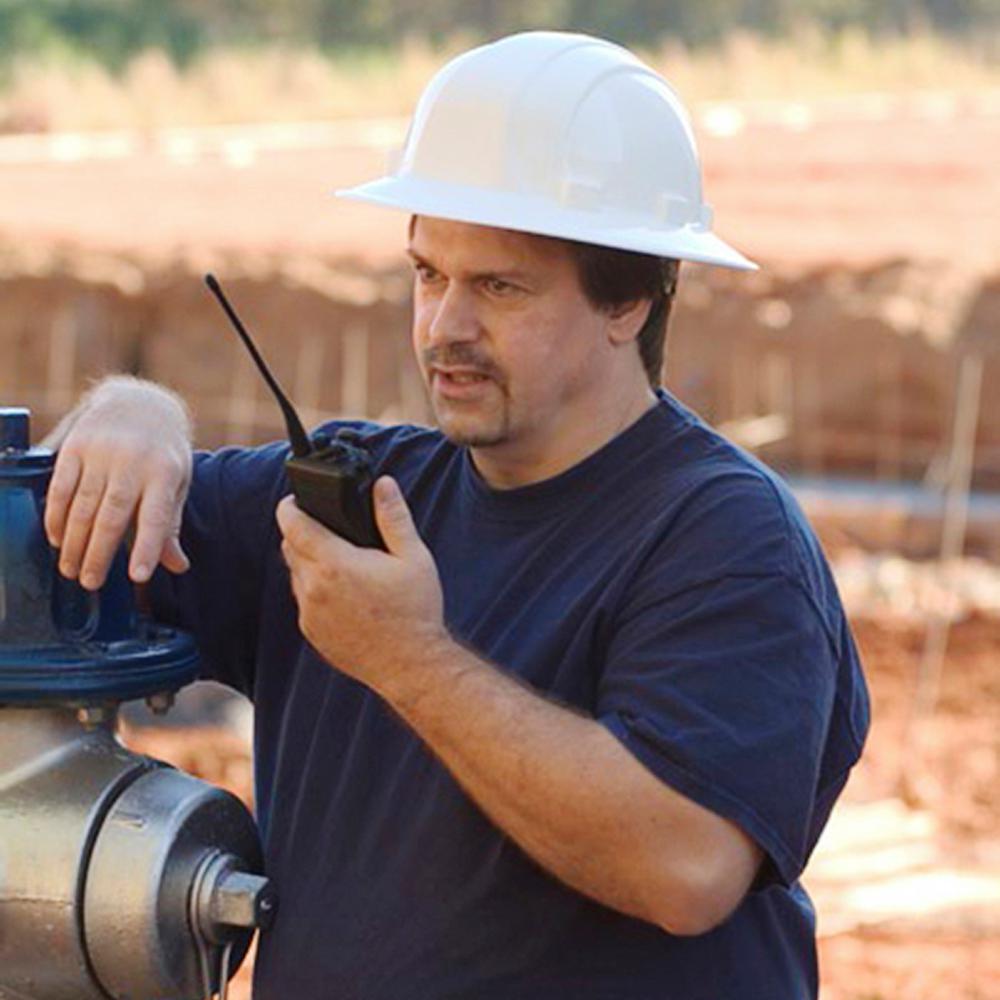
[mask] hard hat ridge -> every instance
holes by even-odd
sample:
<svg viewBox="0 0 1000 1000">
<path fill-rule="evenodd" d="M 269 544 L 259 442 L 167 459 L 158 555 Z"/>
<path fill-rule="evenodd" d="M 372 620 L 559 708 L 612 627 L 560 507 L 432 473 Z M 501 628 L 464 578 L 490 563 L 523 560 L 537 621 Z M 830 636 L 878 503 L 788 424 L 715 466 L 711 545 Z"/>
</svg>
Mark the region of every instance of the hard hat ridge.
<svg viewBox="0 0 1000 1000">
<path fill-rule="evenodd" d="M 605 246 L 744 269 L 756 266 L 711 233 L 712 213 L 702 196 L 700 167 L 691 124 L 677 93 L 661 76 L 619 45 L 581 34 L 541 31 L 517 34 L 467 52 L 450 61 L 431 79 L 419 101 L 398 163 L 389 175 L 337 194 L 420 214 L 570 239 Z"/>
</svg>

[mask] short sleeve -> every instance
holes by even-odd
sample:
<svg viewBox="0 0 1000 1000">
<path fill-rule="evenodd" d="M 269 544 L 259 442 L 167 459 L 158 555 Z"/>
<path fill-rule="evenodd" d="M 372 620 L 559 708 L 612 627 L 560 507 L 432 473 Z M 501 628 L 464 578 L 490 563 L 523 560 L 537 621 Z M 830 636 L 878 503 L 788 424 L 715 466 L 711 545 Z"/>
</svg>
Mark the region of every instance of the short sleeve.
<svg viewBox="0 0 1000 1000">
<path fill-rule="evenodd" d="M 252 697 L 257 640 L 268 555 L 278 546 L 275 507 L 288 488 L 283 469 L 288 445 L 279 443 L 255 449 L 228 448 L 212 453 L 196 453 L 191 487 L 185 509 L 180 539 L 192 565 L 188 572 L 174 576 L 159 568 L 150 584 L 149 597 L 153 617 L 194 634 L 201 657 L 200 676 L 226 684 Z"/>
<path fill-rule="evenodd" d="M 682 794 L 742 827 L 770 857 L 762 878 L 791 885 L 801 872 L 846 774 L 846 768 L 833 789 L 825 773 L 832 760 L 854 762 L 861 748 L 834 725 L 840 655 L 819 611 L 802 583 L 784 571 L 739 569 L 739 559 L 724 573 L 713 577 L 702 572 L 694 583 L 678 587 L 676 568 L 669 559 L 653 560 L 636 583 L 616 622 L 598 692 L 598 715 L 602 723 L 650 770 Z M 839 740 L 852 744 L 832 754 L 828 743 Z"/>
</svg>

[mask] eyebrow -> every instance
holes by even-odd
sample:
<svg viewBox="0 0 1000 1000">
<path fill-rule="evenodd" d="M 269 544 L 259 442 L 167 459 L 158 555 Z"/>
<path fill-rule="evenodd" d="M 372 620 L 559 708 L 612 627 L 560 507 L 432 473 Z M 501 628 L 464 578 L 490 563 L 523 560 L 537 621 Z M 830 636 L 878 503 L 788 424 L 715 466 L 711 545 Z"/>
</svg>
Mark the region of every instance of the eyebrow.
<svg viewBox="0 0 1000 1000">
<path fill-rule="evenodd" d="M 509 269 L 496 269 L 474 272 L 465 276 L 473 280 L 496 279 L 526 282 L 530 280 L 530 275 L 526 272 L 513 268 Z M 411 247 L 407 247 L 405 252 L 415 263 L 422 264 L 433 269 L 439 270 L 434 264 L 416 251 Z"/>
</svg>

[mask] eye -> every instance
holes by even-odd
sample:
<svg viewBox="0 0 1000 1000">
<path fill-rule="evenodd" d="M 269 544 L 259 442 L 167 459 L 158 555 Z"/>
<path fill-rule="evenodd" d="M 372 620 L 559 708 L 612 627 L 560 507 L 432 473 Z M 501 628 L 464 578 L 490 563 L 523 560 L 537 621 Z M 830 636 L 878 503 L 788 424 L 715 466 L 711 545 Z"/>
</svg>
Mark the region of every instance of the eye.
<svg viewBox="0 0 1000 1000">
<path fill-rule="evenodd" d="M 428 264 L 420 262 L 416 262 L 413 266 L 416 277 L 419 282 L 423 284 L 427 284 L 437 280 L 440 276 L 438 272 Z"/>
<path fill-rule="evenodd" d="M 497 296 L 510 296 L 520 290 L 514 285 L 500 278 L 491 277 L 483 279 L 483 287 L 490 295 Z"/>
</svg>

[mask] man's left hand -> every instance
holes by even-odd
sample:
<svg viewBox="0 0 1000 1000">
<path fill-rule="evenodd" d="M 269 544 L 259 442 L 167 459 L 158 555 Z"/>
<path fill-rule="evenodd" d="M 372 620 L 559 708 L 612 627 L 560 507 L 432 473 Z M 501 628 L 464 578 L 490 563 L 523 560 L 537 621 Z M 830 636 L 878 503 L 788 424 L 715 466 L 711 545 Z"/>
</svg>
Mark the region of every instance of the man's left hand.
<svg viewBox="0 0 1000 1000">
<path fill-rule="evenodd" d="M 393 478 L 382 477 L 374 484 L 373 497 L 376 520 L 388 551 L 358 547 L 327 529 L 299 509 L 291 495 L 279 503 L 276 516 L 283 537 L 282 552 L 290 570 L 292 585 L 299 609 L 299 625 L 304 636 L 323 657 L 340 670 L 377 690 L 389 683 L 398 671 L 406 669 L 410 652 L 445 636 L 442 590 L 433 556 L 420 538 L 403 495 Z"/>
</svg>

